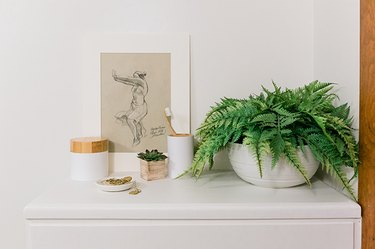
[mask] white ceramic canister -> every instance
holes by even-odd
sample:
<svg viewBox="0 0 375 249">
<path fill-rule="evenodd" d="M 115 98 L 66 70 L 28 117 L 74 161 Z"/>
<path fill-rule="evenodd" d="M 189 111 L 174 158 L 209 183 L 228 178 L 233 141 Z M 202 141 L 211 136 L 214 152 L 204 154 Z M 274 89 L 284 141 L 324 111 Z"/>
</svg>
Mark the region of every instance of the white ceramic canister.
<svg viewBox="0 0 375 249">
<path fill-rule="evenodd" d="M 71 139 L 70 145 L 71 157 L 71 179 L 74 180 L 86 181 L 91 180 L 97 180 L 108 176 L 108 140 L 104 138 L 98 137 L 83 137 Z"/>
<path fill-rule="evenodd" d="M 167 137 L 168 151 L 168 159 L 169 177 L 173 178 L 177 177 L 186 171 L 191 165 L 193 161 L 194 154 L 193 141 L 193 134 L 177 134 L 175 135 L 170 135 Z"/>
</svg>

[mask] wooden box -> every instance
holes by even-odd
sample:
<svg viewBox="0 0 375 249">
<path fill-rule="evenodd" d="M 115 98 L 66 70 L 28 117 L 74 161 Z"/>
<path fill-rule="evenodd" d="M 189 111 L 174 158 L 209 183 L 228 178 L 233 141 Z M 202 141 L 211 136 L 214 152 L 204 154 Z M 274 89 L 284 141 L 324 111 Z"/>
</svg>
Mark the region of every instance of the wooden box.
<svg viewBox="0 0 375 249">
<path fill-rule="evenodd" d="M 168 174 L 168 170 L 166 160 L 158 161 L 146 161 L 141 159 L 140 161 L 141 173 L 141 178 L 146 180 L 149 181 L 154 180 L 161 179 L 165 178 Z"/>
</svg>

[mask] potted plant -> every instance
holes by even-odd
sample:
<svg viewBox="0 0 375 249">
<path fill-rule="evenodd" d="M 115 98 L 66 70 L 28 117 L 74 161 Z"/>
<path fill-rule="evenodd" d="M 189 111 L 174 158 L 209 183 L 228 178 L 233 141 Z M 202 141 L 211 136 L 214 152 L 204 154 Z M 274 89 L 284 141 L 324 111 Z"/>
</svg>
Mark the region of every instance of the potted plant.
<svg viewBox="0 0 375 249">
<path fill-rule="evenodd" d="M 349 113 L 350 109 L 347 103 L 336 107 L 333 102 L 339 97 L 331 91 L 334 84 L 315 81 L 300 88 L 283 90 L 274 83 L 274 91 L 262 87 L 263 91 L 258 95 L 251 95 L 245 99 L 224 98 L 209 111 L 204 121 L 198 129 L 197 134 L 199 145 L 192 164 L 189 170 L 193 176 L 199 177 L 207 164 L 210 170 L 214 164 L 214 157 L 216 153 L 227 147 L 233 152 L 239 144 L 252 154 L 260 178 L 264 177 L 266 167 L 276 169 L 282 161 L 285 161 L 292 170 L 298 172 L 305 182 L 309 184 L 311 175 L 307 173 L 303 158 L 311 158 L 316 161 L 329 173 L 337 178 L 355 200 L 354 192 L 350 184 L 350 180 L 344 172 L 344 167 L 350 167 L 354 169 L 354 177 L 357 176 L 358 161 L 358 145 L 353 134 L 352 119 Z M 271 165 L 265 165 L 266 160 Z"/>
<path fill-rule="evenodd" d="M 150 151 L 146 149 L 146 151 L 137 154 L 137 157 L 141 159 L 140 161 L 141 173 L 141 178 L 142 178 L 149 181 L 152 180 L 160 179 L 165 178 L 168 174 L 168 170 L 167 166 L 166 161 L 167 156 L 160 152 L 156 149 L 154 149 Z"/>
</svg>

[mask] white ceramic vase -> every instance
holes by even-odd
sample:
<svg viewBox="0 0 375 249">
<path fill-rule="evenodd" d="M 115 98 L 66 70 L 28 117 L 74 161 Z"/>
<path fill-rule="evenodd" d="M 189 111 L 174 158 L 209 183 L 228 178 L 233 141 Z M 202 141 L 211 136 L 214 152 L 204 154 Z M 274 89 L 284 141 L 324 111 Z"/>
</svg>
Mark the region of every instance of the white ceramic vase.
<svg viewBox="0 0 375 249">
<path fill-rule="evenodd" d="M 303 177 L 296 168 L 289 164 L 285 158 L 281 158 L 275 167 L 272 170 L 272 160 L 271 156 L 264 157 L 262 170 L 263 174 L 262 179 L 260 176 L 256 160 L 249 150 L 247 146 L 240 144 L 234 143 L 229 146 L 229 159 L 236 174 L 245 181 L 261 187 L 278 188 L 290 187 L 306 183 Z M 315 174 L 319 166 L 319 162 L 314 157 L 308 146 L 305 146 L 305 153 L 298 151 L 297 153 L 301 162 L 304 166 L 307 172 L 307 175 L 309 179 Z"/>
</svg>

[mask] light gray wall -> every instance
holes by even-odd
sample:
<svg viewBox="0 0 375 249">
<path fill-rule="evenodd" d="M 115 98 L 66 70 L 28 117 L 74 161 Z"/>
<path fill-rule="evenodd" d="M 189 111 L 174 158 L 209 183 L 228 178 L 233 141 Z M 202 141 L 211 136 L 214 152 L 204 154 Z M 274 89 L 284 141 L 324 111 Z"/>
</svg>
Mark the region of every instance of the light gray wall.
<svg viewBox="0 0 375 249">
<path fill-rule="evenodd" d="M 191 34 L 191 121 L 193 131 L 197 128 L 211 105 L 222 97 L 245 97 L 260 90 L 260 83 L 270 87 L 271 80 L 288 87 L 298 86 L 311 81 L 318 75 L 324 78 L 327 74 L 318 74 L 317 61 L 314 57 L 314 43 L 313 10 L 313 0 L 200 0 L 113 0 L 105 1 L 95 0 L 67 1 L 47 0 L 0 0 L 0 140 L 0 170 L 2 178 L 0 182 L 0 248 L 24 248 L 25 241 L 22 208 L 32 199 L 51 185 L 69 175 L 69 139 L 81 135 L 81 73 L 80 42 L 83 32 L 186 32 Z M 358 95 L 358 88 L 354 88 L 347 98 L 354 103 Z M 356 84 L 349 80 L 343 83 L 348 90 Z"/>
<path fill-rule="evenodd" d="M 314 0 L 314 78 L 329 82 L 333 82 L 337 83 L 336 87 L 339 98 L 338 103 L 348 103 L 351 108 L 351 113 L 354 118 L 353 127 L 359 129 L 359 98 L 360 76 L 360 65 L 359 61 L 360 57 L 360 1 L 356 0 Z M 342 186 L 333 178 L 325 174 L 323 178 L 327 183 L 335 187 L 342 192 Z M 347 167 L 347 174 L 351 179 L 353 172 L 351 169 Z M 357 180 L 351 182 L 355 190 L 357 190 Z M 358 129 L 354 134 L 358 137 Z"/>
<path fill-rule="evenodd" d="M 359 69 L 360 31 L 359 27 L 360 23 L 360 5 L 358 0 L 314 0 L 314 77 L 329 82 L 335 82 L 339 91 L 340 102 L 347 102 L 351 107 L 355 120 L 355 126 L 359 129 L 359 86 L 360 74 Z"/>
</svg>

